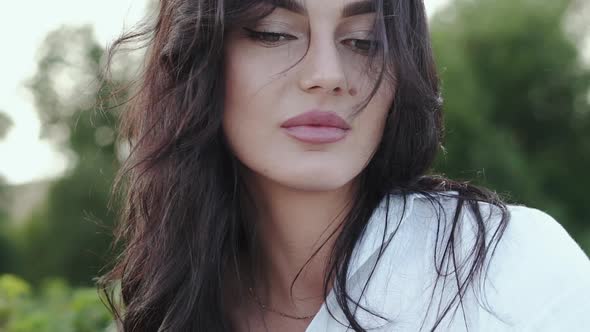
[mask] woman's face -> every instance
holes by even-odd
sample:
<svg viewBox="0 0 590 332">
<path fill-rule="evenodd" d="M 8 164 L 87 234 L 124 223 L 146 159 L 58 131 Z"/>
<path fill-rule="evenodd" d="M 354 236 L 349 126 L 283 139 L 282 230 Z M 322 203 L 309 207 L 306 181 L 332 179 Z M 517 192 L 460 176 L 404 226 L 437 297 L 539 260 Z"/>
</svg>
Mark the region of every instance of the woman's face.
<svg viewBox="0 0 590 332">
<path fill-rule="evenodd" d="M 352 112 L 370 93 L 376 82 L 375 75 L 369 75 L 365 63 L 370 42 L 362 40 L 375 40 L 370 34 L 376 16 L 354 0 L 324 0 L 320 1 L 299 1 L 302 10 L 279 8 L 252 26 L 238 26 L 227 35 L 225 48 L 226 90 L 223 124 L 224 133 L 235 156 L 255 175 L 293 189 L 312 191 L 334 190 L 347 184 L 363 170 L 381 140 L 387 113 L 393 101 L 394 86 L 384 80 L 376 94 L 363 112 L 351 119 Z M 348 126 L 335 128 L 332 122 L 302 123 L 283 128 L 285 121 L 313 110 L 329 112 L 342 118 Z M 256 35 L 256 31 L 271 32 L 278 35 Z M 309 50 L 304 57 L 309 41 Z M 286 71 L 302 58 L 298 64 Z"/>
</svg>

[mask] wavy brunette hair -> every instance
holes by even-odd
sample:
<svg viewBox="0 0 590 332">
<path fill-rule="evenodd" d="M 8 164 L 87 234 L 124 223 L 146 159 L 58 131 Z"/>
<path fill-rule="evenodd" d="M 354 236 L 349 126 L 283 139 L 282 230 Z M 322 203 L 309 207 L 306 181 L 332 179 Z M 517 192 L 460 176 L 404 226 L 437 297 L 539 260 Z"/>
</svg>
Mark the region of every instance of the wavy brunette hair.
<svg viewBox="0 0 590 332">
<path fill-rule="evenodd" d="M 271 13 L 279 1 L 267 0 L 160 0 L 155 19 L 117 39 L 108 51 L 106 64 L 107 72 L 112 63 L 114 53 L 124 45 L 139 42 L 147 49 L 141 73 L 133 94 L 121 116 L 119 139 L 130 144 L 130 153 L 118 173 L 112 191 L 121 194 L 121 207 L 112 248 L 123 243 L 114 265 L 96 281 L 100 292 L 105 295 L 120 331 L 228 331 L 232 329 L 224 299 L 224 284 L 228 275 L 237 273 L 238 256 L 242 252 L 251 253 L 256 244 L 253 230 L 255 223 L 242 217 L 242 204 L 239 198 L 246 191 L 238 173 L 239 162 L 229 151 L 221 127 L 224 102 L 224 71 L 223 62 L 224 36 L 228 30 L 248 22 L 255 22 Z M 359 186 L 349 212 L 340 226 L 331 253 L 324 282 L 324 301 L 327 297 L 329 280 L 335 280 L 333 292 L 353 331 L 366 331 L 356 320 L 349 301 L 362 308 L 347 292 L 347 273 L 353 251 L 374 211 L 387 195 L 399 195 L 405 201 L 409 194 L 422 193 L 433 203 L 443 207 L 438 199 L 444 192 L 453 191 L 457 204 L 451 224 L 451 232 L 440 263 L 436 262 L 437 279 L 454 276 L 458 291 L 431 329 L 435 330 L 445 315 L 462 299 L 468 287 L 482 271 L 486 257 L 493 257 L 492 242 L 486 243 L 486 236 L 491 232 L 479 202 L 487 203 L 501 210 L 501 219 L 491 238 L 500 239 L 509 219 L 507 206 L 497 194 L 487 189 L 433 175 L 427 175 L 442 145 L 443 135 L 443 117 L 438 78 L 432 53 L 424 6 L 422 0 L 374 0 L 376 19 L 374 28 L 380 46 L 373 46 L 368 60 L 382 56 L 378 82 L 367 101 L 372 97 L 385 76 L 396 82 L 396 89 L 381 142 L 359 177 Z M 460 216 L 467 208 L 475 218 L 477 238 L 471 250 L 472 262 L 464 279 L 458 271 L 455 252 L 462 220 Z M 447 274 L 442 270 L 445 264 L 453 264 L 453 273 Z M 389 243 L 384 240 L 382 251 Z"/>
</svg>

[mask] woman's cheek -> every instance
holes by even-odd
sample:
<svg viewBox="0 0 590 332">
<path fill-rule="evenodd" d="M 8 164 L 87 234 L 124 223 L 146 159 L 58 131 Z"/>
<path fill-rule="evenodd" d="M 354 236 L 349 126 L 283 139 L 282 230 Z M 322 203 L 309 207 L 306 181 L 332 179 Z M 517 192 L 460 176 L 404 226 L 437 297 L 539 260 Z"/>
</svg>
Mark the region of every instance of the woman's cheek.
<svg viewBox="0 0 590 332">
<path fill-rule="evenodd" d="M 289 67 L 283 62 L 275 62 L 274 52 L 258 47 L 267 54 L 264 58 L 252 56 L 253 50 L 246 52 L 248 56 L 244 56 L 239 48 L 230 49 L 226 57 L 226 89 L 225 108 L 223 116 L 223 130 L 232 151 L 238 160 L 254 173 L 286 186 L 306 190 L 332 190 L 344 185 L 357 176 L 367 164 L 382 136 L 383 126 L 390 101 L 387 93 L 383 94 L 383 88 L 355 120 L 356 124 L 345 141 L 319 146 L 309 146 L 296 141 L 282 132 L 279 121 L 284 120 L 282 114 L 289 114 L 309 106 L 309 100 L 313 100 L 312 96 L 300 91 L 292 72 L 280 77 L 273 75 Z M 353 101 L 344 97 L 333 99 L 331 105 L 337 105 L 341 112 L 354 105 Z M 363 76 L 359 71 L 349 69 L 349 74 Z M 354 79 L 355 87 L 363 80 Z M 298 107 L 298 103 L 307 99 L 305 103 Z M 355 96 L 357 102 L 361 96 Z"/>
</svg>

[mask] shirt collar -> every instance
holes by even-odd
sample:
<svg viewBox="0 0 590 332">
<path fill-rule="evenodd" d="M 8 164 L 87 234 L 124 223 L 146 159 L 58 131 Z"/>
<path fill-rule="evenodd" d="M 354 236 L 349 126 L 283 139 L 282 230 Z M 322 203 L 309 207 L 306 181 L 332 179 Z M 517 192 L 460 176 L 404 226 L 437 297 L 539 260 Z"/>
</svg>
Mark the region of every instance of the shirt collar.
<svg viewBox="0 0 590 332">
<path fill-rule="evenodd" d="M 423 195 L 418 194 L 412 194 L 406 195 L 404 203 L 404 196 L 397 194 L 390 194 L 385 196 L 374 211 L 358 241 L 353 251 L 347 277 L 349 279 L 374 255 L 378 254 L 382 246 L 390 241 L 398 232 L 397 230 L 401 228 L 407 218 L 411 215 L 416 197 Z"/>
</svg>

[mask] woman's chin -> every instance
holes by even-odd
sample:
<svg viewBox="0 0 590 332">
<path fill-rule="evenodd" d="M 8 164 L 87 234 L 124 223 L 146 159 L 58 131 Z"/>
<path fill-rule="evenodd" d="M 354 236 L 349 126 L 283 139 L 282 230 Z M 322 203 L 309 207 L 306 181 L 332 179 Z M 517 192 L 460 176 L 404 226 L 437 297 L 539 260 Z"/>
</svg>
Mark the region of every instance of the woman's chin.
<svg viewBox="0 0 590 332">
<path fill-rule="evenodd" d="M 314 172 L 316 173 L 302 174 L 298 174 L 295 178 L 292 174 L 289 178 L 278 179 L 277 182 L 281 183 L 285 186 L 300 191 L 311 191 L 315 192 L 328 191 L 332 191 L 340 189 L 349 184 L 353 180 L 354 176 L 339 176 L 338 172 L 328 172 L 322 173 Z"/>
</svg>

